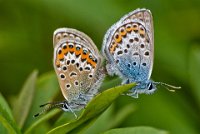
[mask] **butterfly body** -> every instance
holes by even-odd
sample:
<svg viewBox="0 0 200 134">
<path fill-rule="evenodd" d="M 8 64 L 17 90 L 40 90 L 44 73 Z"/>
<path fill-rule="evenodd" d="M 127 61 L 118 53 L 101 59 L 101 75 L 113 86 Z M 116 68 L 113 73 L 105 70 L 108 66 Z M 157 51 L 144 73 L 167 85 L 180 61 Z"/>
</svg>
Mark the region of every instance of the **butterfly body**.
<svg viewBox="0 0 200 134">
<path fill-rule="evenodd" d="M 91 39 L 85 34 L 75 29 L 69 28 L 60 28 L 54 31 L 53 38 L 53 42 L 54 52 L 53 63 L 55 71 L 57 76 L 61 91 L 65 99 L 64 101 L 56 102 L 52 102 L 41 105 L 42 108 L 47 105 L 49 106 L 40 113 L 36 114 L 35 117 L 55 107 L 59 108 L 65 111 L 71 111 L 77 117 L 74 112 L 84 108 L 89 101 L 97 94 L 105 75 L 105 70 L 102 64 L 102 57 L 99 52 L 97 48 Z"/>
</svg>

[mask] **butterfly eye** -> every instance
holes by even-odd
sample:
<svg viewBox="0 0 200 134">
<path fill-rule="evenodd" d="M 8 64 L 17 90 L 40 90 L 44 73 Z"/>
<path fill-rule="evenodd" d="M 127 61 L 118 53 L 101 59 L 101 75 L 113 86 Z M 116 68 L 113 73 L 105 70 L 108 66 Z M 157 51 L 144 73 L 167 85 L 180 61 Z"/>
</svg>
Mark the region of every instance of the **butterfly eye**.
<svg viewBox="0 0 200 134">
<path fill-rule="evenodd" d="M 151 82 L 148 87 L 148 90 L 152 90 L 153 88 L 153 86 Z"/>
</svg>

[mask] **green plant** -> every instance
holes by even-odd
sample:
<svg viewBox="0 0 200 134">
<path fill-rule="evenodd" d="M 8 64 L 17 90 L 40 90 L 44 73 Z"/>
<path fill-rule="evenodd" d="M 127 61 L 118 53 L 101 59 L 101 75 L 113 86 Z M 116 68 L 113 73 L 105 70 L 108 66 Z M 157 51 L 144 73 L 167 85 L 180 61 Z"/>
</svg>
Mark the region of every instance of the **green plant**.
<svg viewBox="0 0 200 134">
<path fill-rule="evenodd" d="M 98 118 L 122 93 L 127 91 L 132 88 L 135 84 L 134 83 L 120 86 L 111 88 L 102 92 L 93 98 L 88 104 L 77 119 L 73 117 L 67 119 L 66 112 L 65 115 L 61 114 L 60 110 L 53 110 L 45 114 L 38 118 L 33 118 L 33 113 L 38 110 L 37 106 L 46 100 L 53 99 L 57 93 L 55 92 L 59 92 L 54 74 L 52 73 L 43 76 L 37 79 L 37 71 L 33 71 L 33 72 L 26 81 L 19 95 L 14 100 L 13 107 L 13 111 L 11 112 L 10 108 L 5 100 L 1 94 L 0 99 L 0 110 L 1 108 L 0 117 L 1 124 L 0 129 L 2 133 L 16 133 L 18 134 L 23 133 L 27 134 L 34 133 L 46 133 L 51 134 L 58 133 L 62 134 L 63 133 L 84 133 Z M 127 131 L 127 133 L 135 132 L 135 133 L 139 132 L 152 133 L 164 134 L 166 132 L 147 127 L 143 127 L 129 128 L 109 130 L 113 126 L 107 127 L 108 132 L 104 132 L 107 134 L 118 133 L 122 133 L 123 131 Z M 128 106 L 120 110 L 119 116 L 117 114 L 114 121 L 115 123 L 119 122 L 128 115 L 133 112 L 133 107 Z M 51 119 L 54 119 L 54 123 L 49 124 L 51 121 Z M 122 116 L 120 113 L 123 113 Z M 63 122 L 61 121 L 66 120 Z"/>
</svg>

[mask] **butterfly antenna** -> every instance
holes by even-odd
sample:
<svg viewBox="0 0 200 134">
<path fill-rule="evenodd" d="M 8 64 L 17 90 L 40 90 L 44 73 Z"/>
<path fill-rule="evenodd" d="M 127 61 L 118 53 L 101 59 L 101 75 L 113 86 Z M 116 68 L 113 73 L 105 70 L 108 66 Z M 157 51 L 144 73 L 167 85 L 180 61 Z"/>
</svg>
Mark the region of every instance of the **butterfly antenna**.
<svg viewBox="0 0 200 134">
<path fill-rule="evenodd" d="M 171 92 L 175 92 L 175 89 L 181 89 L 180 85 L 179 87 L 171 85 L 166 83 L 160 82 L 156 82 L 156 84 L 158 84 L 164 87 L 169 91 Z M 169 89 L 170 88 L 172 89 Z"/>
<path fill-rule="evenodd" d="M 50 104 L 51 104 L 51 105 L 56 103 L 53 102 L 50 102 L 43 104 L 38 107 L 43 107 Z"/>
</svg>

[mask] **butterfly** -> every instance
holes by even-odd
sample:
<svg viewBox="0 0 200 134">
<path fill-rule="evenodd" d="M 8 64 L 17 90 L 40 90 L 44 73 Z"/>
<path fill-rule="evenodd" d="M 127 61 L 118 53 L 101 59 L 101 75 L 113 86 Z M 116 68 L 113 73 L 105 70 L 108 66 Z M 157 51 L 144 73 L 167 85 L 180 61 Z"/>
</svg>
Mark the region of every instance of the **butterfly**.
<svg viewBox="0 0 200 134">
<path fill-rule="evenodd" d="M 55 107 L 60 108 L 65 111 L 71 111 L 76 116 L 74 112 L 84 108 L 87 103 L 98 93 L 98 90 L 104 78 L 105 74 L 105 70 L 102 64 L 102 57 L 100 53 L 92 40 L 85 34 L 75 29 L 69 28 L 60 28 L 54 31 L 53 38 L 53 42 L 54 52 L 53 63 L 54 67 L 59 83 L 62 94 L 66 100 L 59 102 L 55 102 L 47 103 L 40 106 L 42 107 L 47 105 L 51 105 L 46 109 L 39 113 L 34 116 L 37 116 Z"/>
<path fill-rule="evenodd" d="M 107 60 L 106 68 L 109 75 L 113 75 L 115 74 L 121 77 L 122 81 L 122 84 L 130 83 L 132 82 L 136 82 L 137 86 L 130 90 L 130 91 L 127 95 L 138 98 L 138 94 L 144 93 L 148 94 L 152 93 L 157 89 L 155 85 L 160 85 L 176 89 L 178 89 L 181 87 L 177 87 L 161 82 L 156 82 L 150 79 L 153 67 L 154 51 L 154 38 L 153 19 L 150 10 L 144 9 L 137 9 L 129 13 L 124 16 L 108 30 L 104 37 L 102 51 Z"/>
</svg>

